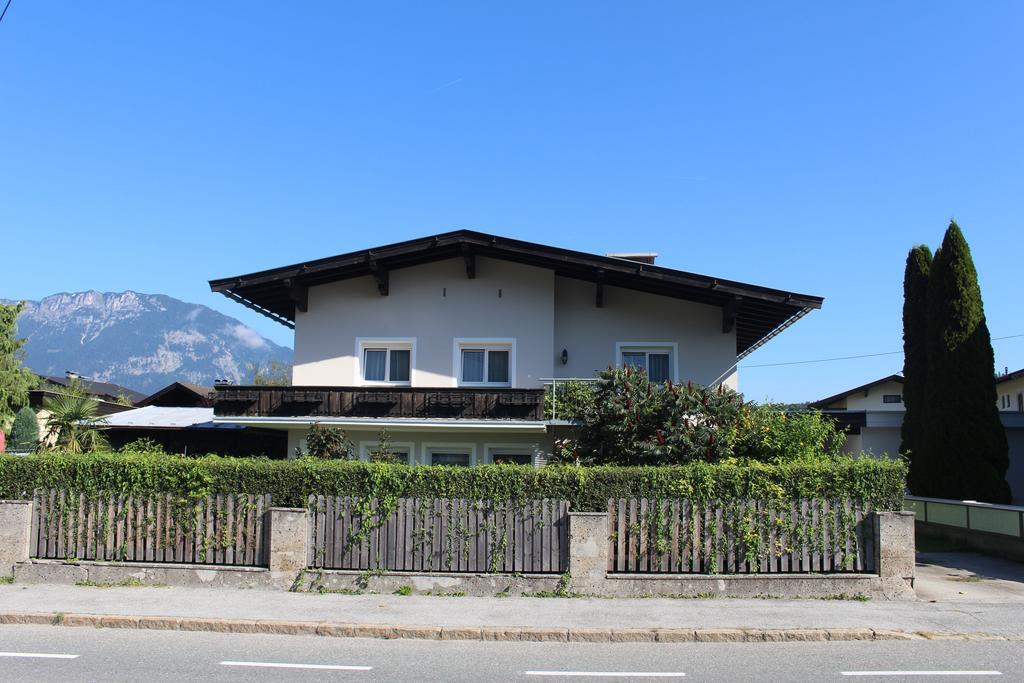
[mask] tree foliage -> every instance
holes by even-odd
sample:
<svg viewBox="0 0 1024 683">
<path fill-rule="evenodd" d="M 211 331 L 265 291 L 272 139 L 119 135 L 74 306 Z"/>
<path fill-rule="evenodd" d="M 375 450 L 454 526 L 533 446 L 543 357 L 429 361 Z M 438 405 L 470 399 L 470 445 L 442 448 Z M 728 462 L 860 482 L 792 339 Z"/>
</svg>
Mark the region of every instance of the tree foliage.
<svg viewBox="0 0 1024 683">
<path fill-rule="evenodd" d="M 904 277 L 903 331 L 904 363 L 903 401 L 905 412 L 901 430 L 901 441 L 900 452 L 910 459 L 909 485 L 912 491 L 918 491 L 922 485 L 917 481 L 923 478 L 926 464 L 922 458 L 915 466 L 915 455 L 923 452 L 925 430 L 924 421 L 927 399 L 928 361 L 928 281 L 933 259 L 931 251 L 925 244 L 911 248 L 907 258 Z"/>
<path fill-rule="evenodd" d="M 14 451 L 34 451 L 39 445 L 39 428 L 35 412 L 28 406 L 24 406 L 19 410 L 14 418 L 9 448 Z"/>
<path fill-rule="evenodd" d="M 22 302 L 15 304 L 0 304 L 0 430 L 6 431 L 11 425 L 17 410 L 28 403 L 28 391 L 36 386 L 37 378 L 23 363 L 25 340 L 16 337 L 16 320 L 23 308 Z"/>
<path fill-rule="evenodd" d="M 709 388 L 691 383 L 683 385 L 651 382 L 643 370 L 626 367 L 602 372 L 593 386 L 566 391 L 566 413 L 579 422 L 579 438 L 577 442 L 562 440 L 556 443 L 553 461 L 575 464 L 658 465 L 676 464 L 697 460 L 714 461 L 732 457 L 776 462 L 801 458 L 839 457 L 844 438 L 836 422 L 813 410 L 787 411 L 780 406 L 744 403 L 741 395 L 726 387 Z"/>
<path fill-rule="evenodd" d="M 249 365 L 249 368 L 252 379 L 252 384 L 263 386 L 291 386 L 292 365 L 274 360 L 270 360 L 264 363 L 253 363 Z"/>
<path fill-rule="evenodd" d="M 101 430 L 103 419 L 98 412 L 98 400 L 72 392 L 61 392 L 43 399 L 43 409 L 47 412 L 46 423 L 47 430 L 45 441 L 49 449 L 75 454 L 87 453 L 108 448 L 108 442 Z"/>
<path fill-rule="evenodd" d="M 314 423 L 309 429 L 306 439 L 307 453 L 308 457 L 320 459 L 353 459 L 355 455 L 353 443 L 342 429 L 335 427 Z"/>
<path fill-rule="evenodd" d="M 968 244 L 956 223 L 951 222 L 932 264 L 927 286 L 928 316 L 927 375 L 923 445 L 917 456 L 925 460 L 921 478 L 915 477 L 915 492 L 936 497 L 979 500 L 995 503 L 1010 503 L 1010 489 L 1005 477 L 1009 463 L 1007 438 L 998 413 L 994 371 L 994 356 L 976 271 Z"/>
</svg>

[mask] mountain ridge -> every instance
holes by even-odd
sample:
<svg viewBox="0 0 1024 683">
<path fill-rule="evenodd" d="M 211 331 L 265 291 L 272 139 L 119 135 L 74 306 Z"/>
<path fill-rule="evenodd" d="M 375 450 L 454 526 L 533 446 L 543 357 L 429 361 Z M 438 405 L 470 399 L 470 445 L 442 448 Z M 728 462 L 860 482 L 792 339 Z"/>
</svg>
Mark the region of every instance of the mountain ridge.
<svg viewBox="0 0 1024 683">
<path fill-rule="evenodd" d="M 60 292 L 35 300 L 24 300 L 25 307 L 18 319 L 18 336 L 26 339 L 25 364 L 39 375 L 61 375 L 70 370 L 99 381 L 116 383 L 146 393 L 152 392 L 176 380 L 209 386 L 218 378 L 238 383 L 251 380 L 251 365 L 275 361 L 291 365 L 292 350 L 271 341 L 236 319 L 203 305 L 190 303 L 162 294 L 151 294 L 127 290 L 120 292 L 87 291 Z M 18 300 L 0 299 L 7 304 Z"/>
</svg>

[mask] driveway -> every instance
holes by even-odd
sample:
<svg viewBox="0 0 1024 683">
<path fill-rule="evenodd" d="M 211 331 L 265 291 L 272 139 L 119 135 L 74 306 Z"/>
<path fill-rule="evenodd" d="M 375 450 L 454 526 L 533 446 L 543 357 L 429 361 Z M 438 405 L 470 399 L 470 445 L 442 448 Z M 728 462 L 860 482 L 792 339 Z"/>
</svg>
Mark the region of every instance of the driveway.
<svg viewBox="0 0 1024 683">
<path fill-rule="evenodd" d="M 968 552 L 931 552 L 917 554 L 915 589 L 919 600 L 936 601 L 1009 602 L 1024 601 L 1024 564 Z"/>
</svg>

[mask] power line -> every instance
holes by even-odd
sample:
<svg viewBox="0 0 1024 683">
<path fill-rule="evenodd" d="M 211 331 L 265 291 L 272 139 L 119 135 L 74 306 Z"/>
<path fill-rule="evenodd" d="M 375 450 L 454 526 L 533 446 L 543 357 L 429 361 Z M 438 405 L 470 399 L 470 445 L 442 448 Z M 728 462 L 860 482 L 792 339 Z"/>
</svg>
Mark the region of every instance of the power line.
<svg viewBox="0 0 1024 683">
<path fill-rule="evenodd" d="M 0 12 L 0 21 L 1 23 L 3 19 L 12 1 L 13 0 L 7 0 L 7 2 L 2 12 Z"/>
<path fill-rule="evenodd" d="M 890 352 L 885 352 L 848 356 L 805 360 L 785 362 L 761 364 L 752 364 L 740 366 L 740 369 L 767 367 L 789 366 L 794 365 L 828 362 L 856 359 L 902 354 L 904 351 L 894 351 Z M 1024 337 L 1024 334 L 1017 334 L 993 338 L 993 341 Z"/>
</svg>

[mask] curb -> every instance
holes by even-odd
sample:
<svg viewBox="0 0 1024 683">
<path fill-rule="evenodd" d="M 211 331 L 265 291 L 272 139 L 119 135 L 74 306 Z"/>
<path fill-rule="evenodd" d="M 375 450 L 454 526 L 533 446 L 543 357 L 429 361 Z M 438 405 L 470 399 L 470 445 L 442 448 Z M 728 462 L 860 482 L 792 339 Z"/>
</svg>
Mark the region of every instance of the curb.
<svg viewBox="0 0 1024 683">
<path fill-rule="evenodd" d="M 492 627 L 372 624 L 154 616 L 109 615 L 62 613 L 0 612 L 0 624 L 135 629 L 230 633 L 246 633 L 392 639 L 615 643 L 620 642 L 704 643 L 777 642 L 956 640 L 963 641 L 990 640 L 1024 640 L 1022 636 L 1006 636 L 979 632 L 967 633 L 891 630 L 863 628 L 763 629 L 624 628 Z"/>
</svg>

